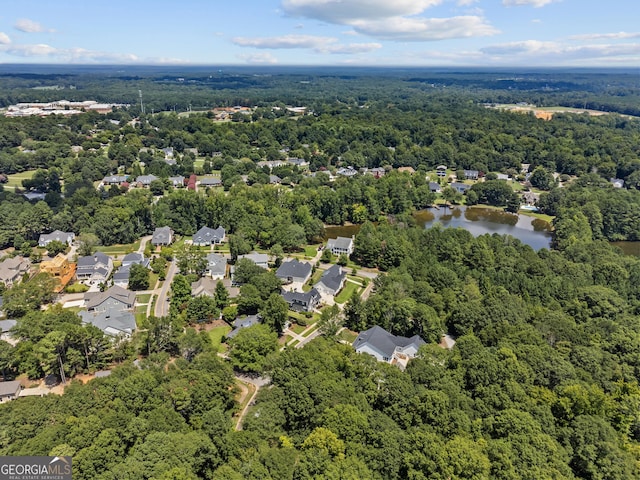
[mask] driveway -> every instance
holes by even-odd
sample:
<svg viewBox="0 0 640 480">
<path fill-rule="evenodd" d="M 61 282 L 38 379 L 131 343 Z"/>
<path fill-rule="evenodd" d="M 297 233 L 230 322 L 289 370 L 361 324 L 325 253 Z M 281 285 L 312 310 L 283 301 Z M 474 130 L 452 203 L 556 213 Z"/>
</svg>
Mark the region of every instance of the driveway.
<svg viewBox="0 0 640 480">
<path fill-rule="evenodd" d="M 168 295 L 169 291 L 173 278 L 177 272 L 177 265 L 175 259 L 169 264 L 167 275 L 162 287 L 160 290 L 155 306 L 155 310 L 154 315 L 157 317 L 163 317 L 168 315 L 169 307 L 169 302 Z"/>
</svg>

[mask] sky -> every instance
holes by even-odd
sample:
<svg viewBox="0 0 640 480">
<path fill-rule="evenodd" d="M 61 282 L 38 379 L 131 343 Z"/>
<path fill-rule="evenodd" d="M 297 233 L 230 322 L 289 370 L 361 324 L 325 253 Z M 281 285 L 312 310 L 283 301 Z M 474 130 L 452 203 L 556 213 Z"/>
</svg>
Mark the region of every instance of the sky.
<svg viewBox="0 0 640 480">
<path fill-rule="evenodd" d="M 638 0 L 214 0 L 108 0 L 3 0 L 0 12 L 0 63 L 192 65 L 246 65 L 461 66 L 640 67 L 640 4 Z"/>
</svg>

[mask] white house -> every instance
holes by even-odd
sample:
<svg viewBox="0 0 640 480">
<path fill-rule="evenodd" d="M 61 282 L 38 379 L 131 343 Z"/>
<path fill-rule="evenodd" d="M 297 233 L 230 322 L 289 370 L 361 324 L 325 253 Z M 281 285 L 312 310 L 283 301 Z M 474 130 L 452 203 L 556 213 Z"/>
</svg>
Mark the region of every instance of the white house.
<svg viewBox="0 0 640 480">
<path fill-rule="evenodd" d="M 329 239 L 327 242 L 326 248 L 330 250 L 334 255 L 346 254 L 348 256 L 353 253 L 354 245 L 354 237 L 338 237 L 335 239 Z"/>
</svg>

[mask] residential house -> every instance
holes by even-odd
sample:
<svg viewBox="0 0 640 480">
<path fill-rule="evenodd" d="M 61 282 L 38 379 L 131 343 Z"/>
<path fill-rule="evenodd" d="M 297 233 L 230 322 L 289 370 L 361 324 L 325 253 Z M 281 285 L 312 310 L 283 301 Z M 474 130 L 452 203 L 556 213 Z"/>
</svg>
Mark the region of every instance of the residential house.
<svg viewBox="0 0 640 480">
<path fill-rule="evenodd" d="M 276 175 L 272 175 L 274 174 L 270 175 L 269 176 L 269 183 L 273 185 L 280 184 L 281 182 L 281 178 Z"/>
<path fill-rule="evenodd" d="M 220 187 L 222 186 L 222 182 L 220 178 L 218 177 L 205 177 L 201 179 L 199 183 L 200 187 Z"/>
<path fill-rule="evenodd" d="M 339 168 L 336 172 L 337 175 L 342 176 L 348 177 L 352 177 L 358 174 L 358 171 L 353 168 L 354 167 L 348 166 L 350 167 L 343 167 Z"/>
<path fill-rule="evenodd" d="M 239 296 L 239 288 L 232 286 L 231 280 L 229 278 L 219 279 L 215 279 L 206 276 L 191 284 L 192 297 L 204 296 L 215 297 L 215 290 L 218 282 L 221 281 L 229 293 L 229 297 L 233 298 Z"/>
<path fill-rule="evenodd" d="M 270 170 L 276 167 L 280 167 L 286 165 L 287 162 L 280 160 L 272 160 L 270 161 L 260 161 L 256 164 L 259 168 L 268 167 Z"/>
<path fill-rule="evenodd" d="M 261 323 L 261 317 L 258 315 L 251 315 L 245 317 L 236 319 L 232 325 L 234 327 L 232 331 L 225 335 L 227 339 L 228 338 L 234 338 L 238 333 L 241 329 L 250 327 Z"/>
<path fill-rule="evenodd" d="M 136 178 L 136 182 L 139 187 L 145 188 L 149 188 L 150 184 L 154 181 L 159 179 L 157 176 L 153 175 L 141 175 L 137 177 Z"/>
<path fill-rule="evenodd" d="M 194 174 L 191 174 L 187 182 L 187 189 L 190 190 L 196 190 L 197 178 L 198 177 Z"/>
<path fill-rule="evenodd" d="M 107 176 L 103 178 L 102 183 L 105 186 L 116 185 L 120 186 L 128 182 L 128 177 L 125 175 L 110 175 L 112 176 Z"/>
<path fill-rule="evenodd" d="M 346 254 L 347 256 L 353 254 L 354 244 L 354 237 L 338 237 L 335 239 L 328 239 L 326 247 L 328 249 L 335 255 Z"/>
<path fill-rule="evenodd" d="M 157 246 L 165 246 L 171 244 L 173 240 L 173 232 L 169 226 L 165 226 L 163 227 L 159 227 L 154 230 L 151 241 L 152 245 Z"/>
<path fill-rule="evenodd" d="M 281 291 L 281 295 L 288 304 L 290 310 L 309 312 L 313 311 L 321 302 L 321 294 L 313 287 L 309 292 L 288 292 L 284 290 Z"/>
<path fill-rule="evenodd" d="M 225 239 L 225 235 L 226 233 L 224 228 L 220 226 L 215 229 L 209 228 L 211 227 L 204 226 L 193 235 L 193 245 L 200 246 L 209 246 L 213 244 L 218 244 L 222 243 Z"/>
<path fill-rule="evenodd" d="M 529 191 L 522 194 L 522 198 L 525 205 L 527 205 L 531 206 L 536 205 L 538 200 L 539 200 L 540 194 L 532 192 Z"/>
<path fill-rule="evenodd" d="M 436 172 L 438 177 L 445 177 L 447 173 L 447 166 L 443 165 L 440 165 L 436 167 Z"/>
<path fill-rule="evenodd" d="M 441 191 L 441 187 L 439 183 L 435 182 L 429 182 L 429 188 L 432 193 L 440 193 Z"/>
<path fill-rule="evenodd" d="M 612 185 L 613 185 L 614 188 L 624 188 L 624 185 L 625 183 L 623 179 L 616 178 L 612 178 L 609 180 Z"/>
<path fill-rule="evenodd" d="M 266 254 L 257 253 L 253 252 L 253 253 L 238 256 L 238 260 L 242 259 L 246 259 L 250 260 L 260 267 L 268 270 L 268 255 Z"/>
<path fill-rule="evenodd" d="M 36 191 L 31 191 L 29 192 L 23 193 L 22 196 L 31 202 L 44 201 L 46 197 L 46 194 L 42 192 Z"/>
<path fill-rule="evenodd" d="M 22 388 L 21 381 L 15 380 L 13 381 L 6 381 L 0 382 L 0 402 L 3 403 L 16 399 L 19 395 Z"/>
<path fill-rule="evenodd" d="M 63 232 L 59 230 L 56 230 L 48 234 L 41 234 L 39 238 L 39 247 L 45 247 L 52 241 L 58 241 L 65 244 L 70 245 L 72 244 L 75 238 L 75 234 L 71 232 Z"/>
<path fill-rule="evenodd" d="M 120 287 L 115 286 L 106 291 L 94 294 L 85 294 L 85 301 L 87 311 L 78 312 L 83 322 L 94 325 L 108 335 L 113 336 L 123 335 L 127 337 L 131 335 L 136 329 L 135 317 L 132 311 L 135 304 L 135 293 Z"/>
<path fill-rule="evenodd" d="M 123 259 L 120 267 L 113 276 L 113 284 L 122 288 L 127 288 L 129 283 L 130 271 L 132 264 L 138 264 L 143 266 L 148 269 L 150 264 L 150 259 L 146 258 L 142 253 L 134 252 L 126 255 Z"/>
<path fill-rule="evenodd" d="M 461 183 L 457 182 L 452 182 L 450 185 L 453 189 L 460 193 L 464 194 L 465 192 L 471 188 L 471 185 Z"/>
<path fill-rule="evenodd" d="M 29 272 L 31 265 L 30 260 L 24 257 L 16 256 L 17 257 L 8 258 L 0 262 L 0 282 L 4 283 L 6 287 L 10 287 L 20 282 L 25 274 Z"/>
<path fill-rule="evenodd" d="M 76 270 L 76 264 L 69 262 L 66 256 L 60 253 L 53 258 L 53 259 L 40 262 L 40 272 L 49 274 L 53 276 L 56 283 L 56 285 L 53 292 L 60 293 L 73 278 Z"/>
<path fill-rule="evenodd" d="M 335 296 L 344 286 L 347 276 L 345 269 L 339 265 L 334 264 L 324 272 L 319 281 L 314 286 L 317 290 L 326 295 Z"/>
<path fill-rule="evenodd" d="M 168 179 L 171 184 L 174 188 L 181 188 L 185 186 L 185 177 L 183 176 L 171 176 L 173 177 L 168 177 Z"/>
<path fill-rule="evenodd" d="M 287 163 L 294 165 L 300 168 L 301 168 L 305 167 L 309 165 L 309 162 L 303 159 L 295 158 L 287 158 Z"/>
<path fill-rule="evenodd" d="M 11 330 L 17 323 L 17 321 L 13 319 L 6 320 L 0 320 L 0 339 L 9 343 L 14 346 L 18 343 L 17 339 L 13 337 Z"/>
<path fill-rule="evenodd" d="M 76 270 L 76 277 L 79 281 L 91 284 L 99 284 L 107 281 L 113 270 L 113 259 L 102 252 L 96 252 L 95 254 L 78 258 Z"/>
<path fill-rule="evenodd" d="M 285 284 L 289 284 L 294 289 L 301 289 L 304 284 L 308 281 L 312 273 L 312 265 L 307 262 L 302 262 L 297 259 L 293 259 L 282 263 L 275 273 L 276 276 Z"/>
<path fill-rule="evenodd" d="M 510 175 L 499 173 L 498 173 L 496 177 L 497 180 L 503 180 L 507 181 L 511 179 L 512 178 L 508 176 Z"/>
<path fill-rule="evenodd" d="M 381 167 L 375 167 L 377 168 L 364 169 L 364 173 L 372 176 L 375 178 L 379 178 L 385 175 L 386 173 L 385 169 Z"/>
<path fill-rule="evenodd" d="M 479 171 L 477 170 L 464 170 L 464 173 L 465 179 L 470 180 L 478 180 L 479 176 Z"/>
<path fill-rule="evenodd" d="M 357 353 L 366 353 L 375 357 L 378 361 L 382 361 L 388 363 L 397 363 L 405 367 L 408 360 L 415 357 L 420 346 L 426 343 L 418 335 L 408 338 L 391 334 L 381 327 L 375 326 L 360 333 L 354 342 L 353 345 Z"/>
<path fill-rule="evenodd" d="M 215 253 L 211 253 L 206 256 L 207 263 L 207 267 L 205 273 L 205 275 L 209 276 L 213 279 L 220 279 L 224 278 L 226 274 L 226 270 L 227 262 L 226 258 L 222 256 Z"/>
<path fill-rule="evenodd" d="M 166 147 L 161 150 L 163 151 L 165 160 L 173 159 L 174 157 L 174 151 L 173 147 Z"/>
</svg>

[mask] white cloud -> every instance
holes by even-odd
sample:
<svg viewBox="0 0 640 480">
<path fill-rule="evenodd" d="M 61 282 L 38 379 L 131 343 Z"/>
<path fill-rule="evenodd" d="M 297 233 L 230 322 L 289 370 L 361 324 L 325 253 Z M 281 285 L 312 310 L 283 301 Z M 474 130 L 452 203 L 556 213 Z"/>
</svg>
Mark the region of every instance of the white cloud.
<svg viewBox="0 0 640 480">
<path fill-rule="evenodd" d="M 503 5 L 508 6 L 527 6 L 529 5 L 534 7 L 539 8 L 555 2 L 559 0 L 503 0 Z"/>
<path fill-rule="evenodd" d="M 232 42 L 237 45 L 247 47 L 251 47 L 265 49 L 282 49 L 305 48 L 319 48 L 327 44 L 332 43 L 338 40 L 331 37 L 324 37 L 308 35 L 285 35 L 277 37 L 258 37 L 254 38 L 240 37 L 233 38 Z"/>
<path fill-rule="evenodd" d="M 561 65 L 566 63 L 586 65 L 607 61 L 609 63 L 628 63 L 640 58 L 640 43 L 583 45 L 579 46 L 569 45 L 557 42 L 545 42 L 533 40 L 509 43 L 487 47 L 480 49 L 482 53 L 489 56 L 493 62 L 498 62 L 520 64 L 528 63 Z"/>
<path fill-rule="evenodd" d="M 275 64 L 279 61 L 271 54 L 267 52 L 259 52 L 261 53 L 239 55 L 239 58 L 248 63 L 253 64 Z"/>
<path fill-rule="evenodd" d="M 125 54 L 95 51 L 79 48 L 61 49 L 45 44 L 14 44 L 10 45 L 0 45 L 0 53 L 4 53 L 11 56 L 22 57 L 44 57 L 48 59 L 54 59 L 70 63 L 137 63 L 142 62 L 140 58 L 133 54 Z"/>
<path fill-rule="evenodd" d="M 10 38 L 6 33 L 2 32 L 0 32 L 0 45 L 4 45 L 12 43 Z"/>
<path fill-rule="evenodd" d="M 282 0 L 283 11 L 293 16 L 310 18 L 330 23 L 350 26 L 357 33 L 383 39 L 399 41 L 429 41 L 492 35 L 498 33 L 497 29 L 488 24 L 481 15 L 469 15 L 446 18 L 427 18 L 420 15 L 427 9 L 441 4 L 446 0 Z M 467 7 L 477 0 L 457 0 L 458 5 Z"/>
<path fill-rule="evenodd" d="M 332 45 L 316 49 L 316 51 L 320 53 L 339 54 L 350 54 L 367 53 L 382 48 L 382 45 L 378 43 L 351 43 L 353 44 L 341 45 Z"/>
<path fill-rule="evenodd" d="M 51 33 L 55 31 L 52 29 L 47 29 L 39 23 L 35 21 L 28 19 L 24 18 L 16 21 L 13 27 L 20 31 L 28 33 L 32 33 L 47 32 Z"/>
<path fill-rule="evenodd" d="M 359 33 L 390 40 L 413 41 L 432 41 L 456 38 L 463 38 L 492 35 L 498 33 L 497 29 L 486 23 L 482 17 L 472 16 L 459 16 L 448 18 L 435 18 L 395 17 L 380 21 L 357 21 L 353 23 L 354 29 Z"/>
<path fill-rule="evenodd" d="M 378 43 L 362 43 L 342 44 L 338 43 L 338 39 L 333 37 L 326 37 L 307 35 L 285 35 L 277 37 L 259 37 L 253 38 L 241 37 L 237 37 L 231 40 L 234 44 L 245 47 L 250 47 L 262 49 L 309 49 L 318 53 L 341 54 L 347 54 L 366 53 L 383 47 Z"/>
<path fill-rule="evenodd" d="M 331 23 L 348 24 L 354 20 L 368 19 L 372 20 L 398 16 L 403 16 L 420 14 L 427 8 L 441 4 L 443 0 L 312 0 L 282 0 L 282 8 L 288 15 L 312 18 Z"/>
<path fill-rule="evenodd" d="M 619 39 L 640 38 L 640 32 L 616 32 L 618 33 L 591 34 L 587 34 L 570 36 L 569 38 L 573 40 L 587 40 L 610 39 Z"/>
</svg>

